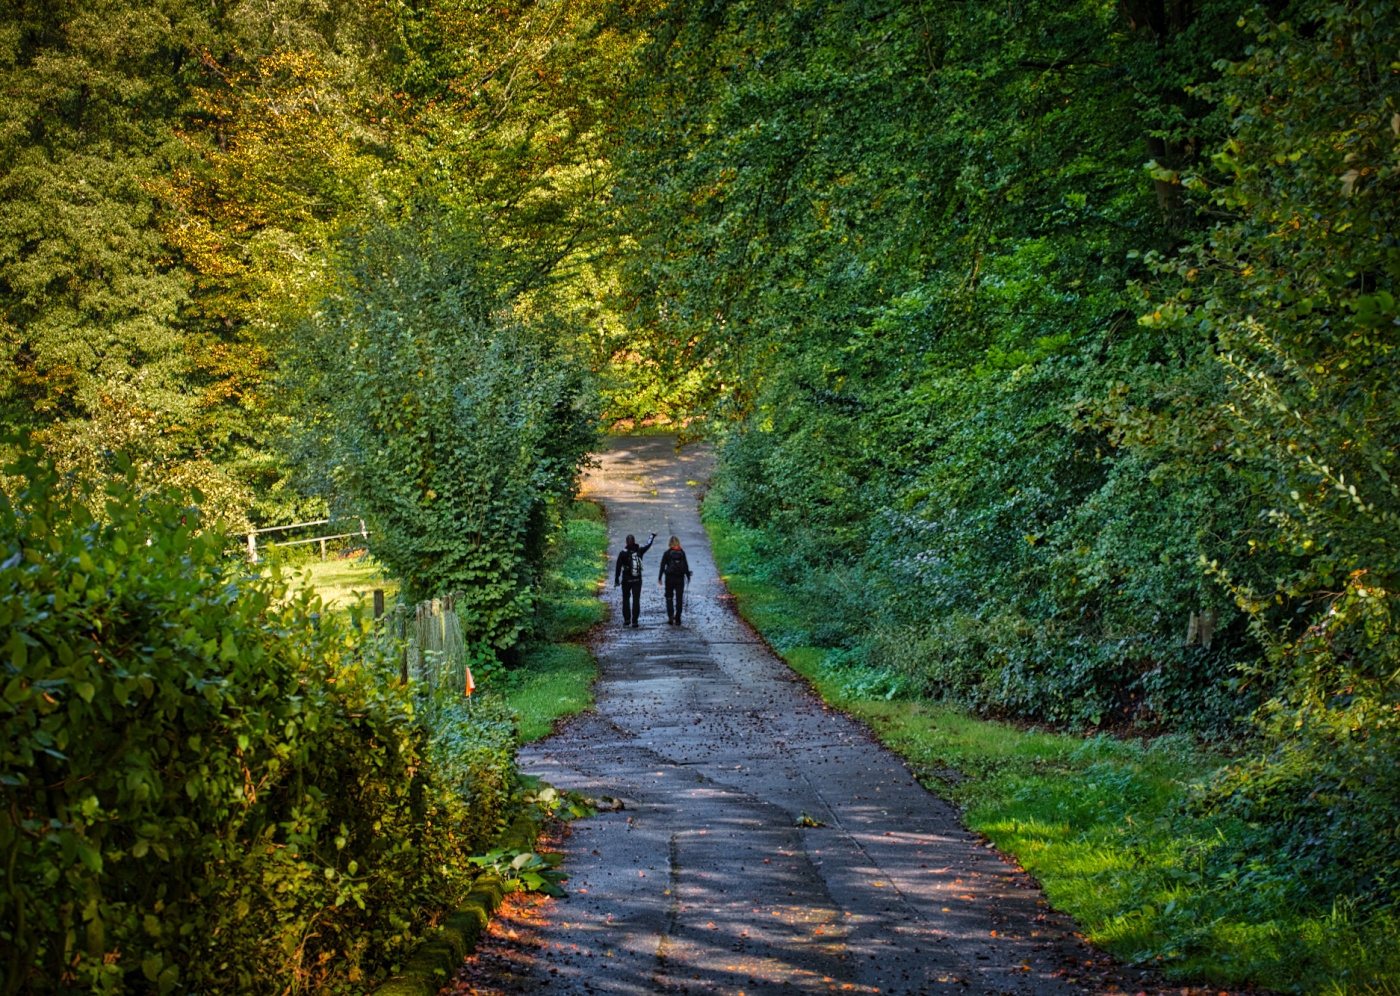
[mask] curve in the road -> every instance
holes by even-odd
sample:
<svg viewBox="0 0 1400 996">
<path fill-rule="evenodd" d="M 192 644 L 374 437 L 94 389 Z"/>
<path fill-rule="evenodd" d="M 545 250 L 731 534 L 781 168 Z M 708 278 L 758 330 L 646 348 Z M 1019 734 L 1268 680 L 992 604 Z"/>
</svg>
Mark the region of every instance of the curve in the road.
<svg viewBox="0 0 1400 996">
<path fill-rule="evenodd" d="M 1069 960 L 1093 957 L 1027 879 L 959 825 L 954 809 L 922 787 L 902 760 L 879 745 L 859 723 L 828 707 L 738 619 L 718 577 L 698 512 L 695 485 L 709 475 L 709 459 L 701 446 L 676 452 L 670 437 L 620 439 L 586 480 L 585 494 L 606 504 L 613 553 L 627 533 L 660 535 L 649 556 L 641 629 L 622 629 L 616 589 L 606 589 L 614 618 L 596 649 L 601 668 L 596 710 L 569 723 L 560 733 L 522 752 L 521 766 L 562 787 L 626 800 L 626 808 L 576 822 L 566 844 L 571 893 L 541 933 L 534 975 L 553 994 L 718 993 L 749 996 L 798 992 L 1056 994 L 1080 992 L 1061 971 Z M 683 629 L 668 626 L 655 573 L 667 536 L 681 538 L 696 576 Z M 798 826 L 804 814 L 825 826 Z"/>
</svg>

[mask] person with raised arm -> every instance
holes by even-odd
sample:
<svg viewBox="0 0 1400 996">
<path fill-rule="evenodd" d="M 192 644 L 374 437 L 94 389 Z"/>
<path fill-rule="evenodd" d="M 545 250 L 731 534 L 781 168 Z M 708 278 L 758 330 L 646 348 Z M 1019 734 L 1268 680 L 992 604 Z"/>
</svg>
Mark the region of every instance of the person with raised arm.
<svg viewBox="0 0 1400 996">
<path fill-rule="evenodd" d="M 638 546 L 634 536 L 629 534 L 626 538 L 624 550 L 619 553 L 616 563 L 614 584 L 622 586 L 623 625 L 635 628 L 639 626 L 640 604 L 640 595 L 643 582 L 643 557 L 653 544 L 656 534 L 652 532 L 650 541 L 644 546 Z"/>
</svg>

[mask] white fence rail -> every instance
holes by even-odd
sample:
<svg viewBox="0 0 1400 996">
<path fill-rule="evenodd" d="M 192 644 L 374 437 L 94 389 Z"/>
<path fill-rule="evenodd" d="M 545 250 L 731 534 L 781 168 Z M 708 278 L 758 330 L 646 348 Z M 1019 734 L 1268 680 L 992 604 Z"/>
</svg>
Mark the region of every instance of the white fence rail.
<svg viewBox="0 0 1400 996">
<path fill-rule="evenodd" d="M 358 536 L 367 539 L 368 533 L 364 520 L 360 518 L 360 531 L 328 535 L 303 539 L 265 544 L 268 549 L 315 543 L 320 542 L 321 561 L 325 562 L 327 555 L 327 541 Z M 248 557 L 249 563 L 256 563 L 258 559 L 258 549 L 257 536 L 264 534 L 317 525 L 330 524 L 335 519 L 321 519 L 279 526 L 268 527 L 249 531 L 246 535 Z"/>
</svg>

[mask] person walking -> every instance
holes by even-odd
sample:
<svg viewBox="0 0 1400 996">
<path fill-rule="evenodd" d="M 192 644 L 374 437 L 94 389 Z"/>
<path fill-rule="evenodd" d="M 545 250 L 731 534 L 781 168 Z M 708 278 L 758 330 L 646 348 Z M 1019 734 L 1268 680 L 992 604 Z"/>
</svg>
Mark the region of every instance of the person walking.
<svg viewBox="0 0 1400 996">
<path fill-rule="evenodd" d="M 669 542 L 669 547 L 663 555 L 660 563 L 659 584 L 664 584 L 668 621 L 671 625 L 680 625 L 683 606 L 684 590 L 687 581 L 692 575 L 684 552 L 678 537 L 672 536 Z"/>
<path fill-rule="evenodd" d="M 639 627 L 640 595 L 643 582 L 643 557 L 653 544 L 656 534 L 652 532 L 650 541 L 644 546 L 638 546 L 633 535 L 627 535 L 624 550 L 617 556 L 614 585 L 622 585 L 622 602 L 624 626 Z"/>
</svg>

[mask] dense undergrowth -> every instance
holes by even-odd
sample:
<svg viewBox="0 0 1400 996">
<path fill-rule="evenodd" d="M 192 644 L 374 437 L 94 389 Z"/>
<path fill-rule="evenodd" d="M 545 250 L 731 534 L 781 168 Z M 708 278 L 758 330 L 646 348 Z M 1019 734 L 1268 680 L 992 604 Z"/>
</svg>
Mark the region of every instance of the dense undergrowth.
<svg viewBox="0 0 1400 996">
<path fill-rule="evenodd" d="M 761 557 L 757 534 L 718 516 L 711 505 L 705 518 L 718 564 L 741 612 L 827 700 L 866 721 L 883 742 L 909 759 L 928 787 L 963 806 L 968 827 L 984 834 L 1039 879 L 1054 906 L 1075 916 L 1090 941 L 1126 962 L 1147 966 L 1174 980 L 1256 985 L 1287 992 L 1366 995 L 1400 983 L 1400 921 L 1358 903 L 1311 895 L 1305 872 L 1285 854 L 1258 857 L 1272 829 L 1228 814 L 1204 811 L 1196 802 L 1213 773 L 1239 755 L 1242 745 L 1208 741 L 1182 734 L 1137 737 L 1103 734 L 1081 736 L 980 718 L 955 705 L 942 705 L 909 695 L 906 677 L 889 666 L 852 664 L 848 654 L 804 642 L 820 626 L 821 611 L 785 580 L 784 565 Z"/>
<path fill-rule="evenodd" d="M 0 504 L 0 604 L 7 636 L 0 718 L 0 851 L 6 872 L 0 891 L 0 990 L 7 994 L 59 992 L 345 992 L 389 971 L 435 919 L 465 896 L 473 873 L 466 857 L 488 845 L 501 825 L 514 784 L 515 725 L 501 703 L 427 702 L 397 681 L 396 656 L 306 593 L 289 597 L 283 580 L 250 574 L 184 496 L 146 493 L 131 480 L 110 485 L 105 494 L 76 492 L 47 465 L 27 456 L 6 471 L 22 484 Z"/>
</svg>

